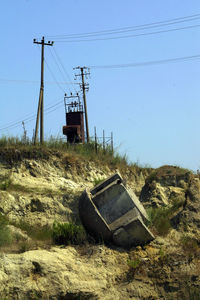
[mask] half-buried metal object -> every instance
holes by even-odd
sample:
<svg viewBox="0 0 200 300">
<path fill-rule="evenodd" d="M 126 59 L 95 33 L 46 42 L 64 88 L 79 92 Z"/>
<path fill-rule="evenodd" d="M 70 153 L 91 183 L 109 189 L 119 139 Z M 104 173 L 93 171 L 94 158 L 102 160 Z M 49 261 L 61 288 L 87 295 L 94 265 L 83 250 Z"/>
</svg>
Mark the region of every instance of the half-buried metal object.
<svg viewBox="0 0 200 300">
<path fill-rule="evenodd" d="M 155 238 L 145 224 L 148 219 L 145 209 L 133 192 L 127 190 L 119 173 L 117 173 L 110 177 L 92 189 L 90 190 L 86 189 L 81 196 L 79 203 L 79 213 L 84 226 L 91 234 L 106 241 L 111 241 L 120 246 L 126 247 L 146 244 Z"/>
</svg>

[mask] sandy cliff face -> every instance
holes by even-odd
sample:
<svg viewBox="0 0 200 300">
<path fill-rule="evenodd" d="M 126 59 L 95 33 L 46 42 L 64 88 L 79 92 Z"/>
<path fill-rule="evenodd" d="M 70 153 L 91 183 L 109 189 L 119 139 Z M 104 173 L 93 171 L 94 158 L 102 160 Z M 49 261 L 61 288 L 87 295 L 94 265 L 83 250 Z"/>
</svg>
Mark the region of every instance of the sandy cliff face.
<svg viewBox="0 0 200 300">
<path fill-rule="evenodd" d="M 200 289 L 200 255 L 199 251 L 200 233 L 200 180 L 186 170 L 174 176 L 174 170 L 168 168 L 168 173 L 159 171 L 150 178 L 145 170 L 134 172 L 128 169 L 123 174 L 127 184 L 141 199 L 146 206 L 170 206 L 174 199 L 179 199 L 181 204 L 171 217 L 171 227 L 164 237 L 155 232 L 157 238 L 148 245 L 127 250 L 106 245 L 91 244 L 71 246 L 58 246 L 41 243 L 31 244 L 31 240 L 26 231 L 15 227 L 15 224 L 22 221 L 33 226 L 40 226 L 51 225 L 55 220 L 65 222 L 78 219 L 78 201 L 80 193 L 87 187 L 92 187 L 96 179 L 105 178 L 115 172 L 104 165 L 100 166 L 65 155 L 54 152 L 45 157 L 31 157 L 23 153 L 15 153 L 14 158 L 1 154 L 0 177 L 1 186 L 0 195 L 0 212 L 8 217 L 10 221 L 9 230 L 14 234 L 13 244 L 0 248 L 0 299 L 120 299 L 199 299 Z M 16 247 L 17 243 L 23 242 L 29 243 L 30 247 Z"/>
</svg>

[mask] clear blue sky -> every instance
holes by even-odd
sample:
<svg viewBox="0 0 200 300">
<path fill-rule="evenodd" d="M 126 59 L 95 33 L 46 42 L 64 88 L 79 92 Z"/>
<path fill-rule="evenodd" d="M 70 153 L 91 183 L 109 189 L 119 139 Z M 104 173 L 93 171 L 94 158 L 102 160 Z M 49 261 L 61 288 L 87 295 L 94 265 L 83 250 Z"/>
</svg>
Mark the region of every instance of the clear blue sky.
<svg viewBox="0 0 200 300">
<path fill-rule="evenodd" d="M 90 133 L 92 136 L 96 125 L 98 135 L 102 136 L 103 128 L 108 136 L 112 130 L 114 134 L 114 143 L 121 153 L 126 153 L 131 161 L 136 161 L 156 167 L 166 164 L 175 164 L 195 170 L 200 168 L 200 136 L 199 132 L 200 98 L 200 60 L 195 60 L 175 63 L 136 67 L 109 69 L 99 69 L 91 68 L 90 90 L 87 95 Z M 154 0 L 103 0 L 99 1 L 91 0 L 7 0 L 0 3 L 1 18 L 0 22 L 1 34 L 0 79 L 1 101 L 0 124 L 0 135 L 22 135 L 23 131 L 21 123 L 16 126 L 2 129 L 17 121 L 25 120 L 25 127 L 31 138 L 36 120 L 26 121 L 27 117 L 36 114 L 40 84 L 40 47 L 33 43 L 33 38 L 94 32 L 135 26 L 174 19 L 200 13 L 200 0 L 170 0 L 166 1 Z M 59 56 L 72 82 L 74 77 L 73 67 L 137 63 L 196 55 L 200 54 L 200 27 L 193 27 L 187 29 L 120 39 L 70 43 L 60 41 L 55 39 L 54 49 Z M 45 136 L 53 135 L 62 136 L 62 127 L 65 123 L 64 106 L 62 102 L 64 93 L 78 89 L 77 85 L 62 84 L 62 82 L 69 82 L 69 78 L 60 72 L 54 60 L 55 54 L 53 50 L 45 47 L 45 58 L 48 65 L 54 74 L 54 78 L 45 64 L 45 93 L 44 100 L 46 109 L 59 102 L 61 103 L 49 110 L 45 117 Z M 125 33 L 121 35 L 167 30 L 196 25 L 200 25 L 200 18 L 190 22 L 186 22 L 140 31 Z M 60 84 L 55 84 L 55 78 Z"/>
</svg>

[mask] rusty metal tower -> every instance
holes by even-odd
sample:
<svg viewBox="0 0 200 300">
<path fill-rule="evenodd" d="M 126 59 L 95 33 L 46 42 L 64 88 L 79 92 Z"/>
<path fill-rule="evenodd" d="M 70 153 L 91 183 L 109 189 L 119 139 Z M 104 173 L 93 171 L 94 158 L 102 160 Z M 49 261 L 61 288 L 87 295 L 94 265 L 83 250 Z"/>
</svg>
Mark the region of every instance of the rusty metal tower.
<svg viewBox="0 0 200 300">
<path fill-rule="evenodd" d="M 64 100 L 65 108 L 66 122 L 66 126 L 63 126 L 63 134 L 67 136 L 67 141 L 70 143 L 84 143 L 85 141 L 84 126 L 84 115 L 83 106 L 80 100 L 79 94 L 73 95 L 72 92 L 69 96 L 65 93 Z"/>
</svg>

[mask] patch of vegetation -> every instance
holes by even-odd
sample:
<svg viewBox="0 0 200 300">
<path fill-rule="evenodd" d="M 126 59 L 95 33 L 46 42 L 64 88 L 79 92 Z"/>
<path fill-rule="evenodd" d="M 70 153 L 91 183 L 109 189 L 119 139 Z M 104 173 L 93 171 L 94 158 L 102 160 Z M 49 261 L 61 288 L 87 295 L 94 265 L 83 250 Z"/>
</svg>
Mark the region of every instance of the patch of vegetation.
<svg viewBox="0 0 200 300">
<path fill-rule="evenodd" d="M 71 223 L 64 223 L 54 222 L 53 226 L 53 230 L 52 234 L 53 240 L 56 244 L 63 245 L 68 245 L 72 244 L 76 245 L 83 244 L 87 239 L 87 235 L 82 225 L 78 225 Z"/>
<path fill-rule="evenodd" d="M 183 291 L 183 295 L 180 294 L 180 299 L 189 300 L 200 300 L 200 288 L 197 282 L 195 283 L 193 278 L 191 277 L 196 277 L 197 280 L 198 276 L 193 276 L 185 275 L 182 279 L 183 284 L 184 286 Z"/>
<path fill-rule="evenodd" d="M 154 228 L 156 232 L 161 235 L 166 235 L 169 231 L 171 228 L 169 212 L 168 208 L 164 207 L 159 207 L 161 208 L 149 208 L 147 211 L 149 218 L 149 225 L 153 230 Z"/>
<path fill-rule="evenodd" d="M 101 183 L 106 179 L 102 178 L 104 179 L 100 178 L 95 178 L 93 182 L 94 186 L 95 186 Z"/>
<path fill-rule="evenodd" d="M 58 300 L 67 300 L 65 299 L 74 300 L 95 300 L 98 298 L 96 297 L 95 297 L 93 293 L 87 292 L 83 291 L 85 292 L 79 291 L 81 292 L 72 292 L 68 291 L 66 295 L 60 296 L 58 296 Z"/>
<path fill-rule="evenodd" d="M 69 144 L 64 140 L 60 138 L 51 137 L 46 140 L 42 146 L 38 145 L 33 145 L 31 140 L 22 136 L 22 138 L 14 137 L 6 137 L 4 136 L 0 138 L 0 142 L 1 160 L 11 164 L 15 162 L 22 161 L 24 158 L 29 159 L 49 159 L 51 155 L 62 157 L 67 154 L 66 159 L 72 161 L 88 161 L 92 161 L 98 164 L 102 165 L 102 163 L 112 169 L 112 168 L 116 169 L 117 168 L 122 172 L 128 168 L 129 166 L 134 172 L 142 169 L 137 163 L 129 164 L 128 159 L 126 155 L 120 155 L 115 149 L 114 152 L 108 144 L 104 149 L 101 144 L 98 144 L 98 152 L 96 152 L 95 144 L 91 139 L 91 143 L 79 144 Z"/>
<path fill-rule="evenodd" d="M 184 201 L 183 199 L 177 199 L 179 198 L 175 199 L 174 199 L 171 206 L 167 206 L 156 208 L 150 207 L 152 208 L 147 209 L 147 212 L 149 220 L 149 226 L 153 229 L 159 234 L 164 236 L 164 235 L 168 234 L 168 233 L 172 227 L 171 224 L 171 219 L 176 211 L 183 205 Z"/>
<path fill-rule="evenodd" d="M 50 226 L 46 225 L 47 226 L 42 226 L 32 225 L 22 220 L 18 223 L 11 222 L 11 224 L 18 228 L 19 228 L 27 234 L 31 239 L 35 240 L 44 241 L 51 240 L 52 238 L 52 230 Z"/>
<path fill-rule="evenodd" d="M 162 247 L 161 247 L 159 251 L 159 261 L 162 265 L 168 263 L 169 259 L 169 256 L 165 249 Z"/>
<path fill-rule="evenodd" d="M 134 271 L 138 268 L 139 268 L 139 267 L 141 264 L 141 260 L 138 258 L 134 258 L 136 259 L 128 259 L 127 261 L 127 265 L 130 267 L 128 268 Z"/>
<path fill-rule="evenodd" d="M 200 252 L 199 244 L 198 243 L 197 239 L 188 235 L 184 235 L 181 239 L 180 241 L 182 248 L 186 254 L 190 255 L 188 256 L 193 256 Z"/>
<path fill-rule="evenodd" d="M 4 176 L 0 178 L 0 190 L 4 190 L 4 191 L 8 190 L 12 182 L 10 178 L 10 176 Z"/>
<path fill-rule="evenodd" d="M 9 222 L 8 223 L 8 218 L 5 216 L 1 214 L 0 215 L 0 247 L 5 246 L 10 244 L 12 240 L 12 238 L 9 228 L 7 226 Z"/>
<path fill-rule="evenodd" d="M 141 273 L 142 269 L 142 262 L 140 258 L 134 257 L 132 258 L 127 260 L 127 264 L 129 268 L 127 273 L 126 274 L 126 280 L 130 281 L 133 280 L 134 277 L 136 273 L 140 271 Z"/>
<path fill-rule="evenodd" d="M 183 206 L 185 202 L 185 198 L 184 200 L 183 196 L 172 196 L 174 197 L 170 197 L 171 205 L 169 208 L 170 212 L 171 210 L 171 214 L 172 214 L 178 211 L 179 209 L 179 208 L 183 207 Z"/>
<path fill-rule="evenodd" d="M 28 240 L 26 241 L 20 241 L 18 244 L 18 251 L 19 253 L 23 253 L 25 252 L 33 249 L 35 245 L 33 242 L 34 241 Z"/>
<path fill-rule="evenodd" d="M 0 190 L 7 191 L 16 191 L 27 192 L 31 192 L 29 191 L 33 192 L 35 190 L 32 190 L 19 184 L 14 184 L 10 176 L 4 176 L 4 178 L 1 178 L 0 183 Z"/>
<path fill-rule="evenodd" d="M 191 300 L 200 300 L 200 288 L 198 287 L 192 286 L 188 286 L 186 289 L 186 295 L 188 295 L 188 299 Z"/>
<path fill-rule="evenodd" d="M 151 173 L 146 179 L 146 183 L 150 183 L 155 180 L 156 181 L 160 181 L 164 178 L 171 177 L 179 177 L 192 175 L 192 171 L 176 166 L 165 165 L 157 169 L 152 171 Z"/>
</svg>

